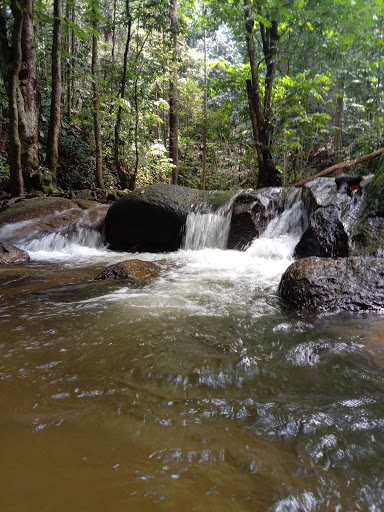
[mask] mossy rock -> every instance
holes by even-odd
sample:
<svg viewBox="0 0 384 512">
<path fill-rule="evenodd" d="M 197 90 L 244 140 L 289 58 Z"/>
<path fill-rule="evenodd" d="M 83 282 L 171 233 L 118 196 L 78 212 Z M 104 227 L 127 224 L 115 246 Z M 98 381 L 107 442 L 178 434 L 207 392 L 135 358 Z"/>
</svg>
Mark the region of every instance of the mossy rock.
<svg viewBox="0 0 384 512">
<path fill-rule="evenodd" d="M 50 215 L 59 212 L 74 208 L 79 209 L 81 208 L 72 201 L 68 199 L 56 197 L 38 197 L 36 198 L 26 199 L 11 205 L 2 211 L 0 213 L 0 226 L 6 224 L 19 222 Z"/>
<path fill-rule="evenodd" d="M 352 236 L 352 254 L 357 255 L 367 255 L 369 254 L 384 257 L 384 154 L 380 160 L 375 176 L 367 183 L 362 182 L 363 199 L 357 215 L 357 220 L 354 226 Z"/>
<path fill-rule="evenodd" d="M 95 278 L 95 280 L 116 279 L 121 279 L 128 282 L 129 284 L 138 285 L 143 285 L 156 278 L 158 278 L 163 267 L 159 264 L 153 262 L 140 260 L 141 259 L 133 259 L 117 263 L 109 266 Z"/>
</svg>

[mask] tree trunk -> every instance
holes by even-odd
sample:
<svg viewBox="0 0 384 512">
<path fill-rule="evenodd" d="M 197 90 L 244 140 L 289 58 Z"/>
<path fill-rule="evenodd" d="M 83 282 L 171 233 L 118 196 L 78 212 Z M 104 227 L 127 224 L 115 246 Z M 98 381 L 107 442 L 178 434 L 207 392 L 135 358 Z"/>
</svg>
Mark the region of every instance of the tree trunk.
<svg viewBox="0 0 384 512">
<path fill-rule="evenodd" d="M 51 100 L 50 117 L 47 141 L 46 166 L 50 171 L 55 181 L 56 176 L 58 157 L 58 144 L 61 114 L 60 115 L 62 79 L 61 78 L 61 47 L 62 25 L 62 0 L 54 0 L 54 23 L 53 34 L 52 57 L 52 85 Z"/>
<path fill-rule="evenodd" d="M 19 130 L 21 145 L 21 158 L 24 182 L 28 188 L 31 172 L 37 169 L 39 164 L 39 150 L 38 141 L 39 119 L 39 108 L 36 71 L 37 65 L 35 41 L 33 22 L 33 0 L 23 0 L 23 22 L 21 43 L 22 57 L 22 63 L 19 76 L 20 80 L 19 84 L 20 92 L 18 96 Z"/>
<path fill-rule="evenodd" d="M 336 131 L 334 137 L 334 164 L 342 162 L 342 158 L 343 156 L 342 152 L 343 148 L 342 141 L 342 127 L 344 99 L 344 81 L 340 79 L 339 84 L 339 92 L 336 99 L 336 108 L 334 122 Z"/>
<path fill-rule="evenodd" d="M 97 80 L 98 49 L 98 43 L 96 35 L 98 26 L 97 13 L 94 8 L 93 13 L 93 20 L 92 57 L 91 69 L 93 89 L 93 109 L 94 131 L 96 154 L 96 158 L 95 179 L 97 188 L 105 189 L 102 173 L 102 161 L 101 138 L 99 115 L 99 94 Z"/>
<path fill-rule="evenodd" d="M 19 92 L 19 76 L 22 60 L 21 41 L 23 22 L 23 16 L 21 4 L 16 0 L 11 0 L 11 10 L 13 18 L 13 25 L 10 40 L 8 40 L 7 33 L 7 15 L 3 6 L 0 6 L 0 32 L 1 70 L 7 93 L 9 110 L 9 139 L 8 158 L 10 169 L 11 192 L 13 196 L 24 196 L 24 183 L 22 174 L 21 155 L 21 144 L 19 134 L 18 96 Z"/>
<path fill-rule="evenodd" d="M 130 175 L 129 190 L 133 191 L 135 188 L 138 170 L 139 164 L 139 158 L 138 135 L 139 116 L 138 97 L 138 86 L 137 88 L 138 83 L 136 78 L 134 90 L 135 115 L 135 130 L 134 134 L 135 150 L 135 164 L 134 173 Z"/>
<path fill-rule="evenodd" d="M 295 183 L 288 185 L 288 187 L 300 187 L 313 180 L 319 177 L 323 177 L 332 173 L 333 172 L 338 172 L 339 170 L 348 168 L 352 166 L 372 160 L 372 159 L 382 155 L 384 152 L 384 147 L 374 152 L 359 158 L 349 161 L 345 162 L 341 162 L 330 167 L 310 177 Z"/>
<path fill-rule="evenodd" d="M 204 92 L 203 115 L 203 161 L 202 180 L 202 184 L 201 186 L 202 190 L 205 190 L 206 182 L 206 168 L 207 146 L 207 88 L 208 84 L 207 61 L 207 48 L 206 33 L 206 29 L 204 29 Z M 184 177 L 185 175 L 185 169 L 184 171 Z"/>
<path fill-rule="evenodd" d="M 251 4 L 250 0 L 244 0 L 244 12 L 246 23 L 245 22 L 248 55 L 251 69 L 251 81 L 247 83 L 247 89 L 254 139 L 258 156 L 259 166 L 258 188 L 270 186 L 277 186 L 281 184 L 281 178 L 279 173 L 273 162 L 271 151 L 272 137 L 271 120 L 273 82 L 275 72 L 278 35 L 278 26 L 277 21 L 272 21 L 271 26 L 266 29 L 262 23 L 260 23 L 260 29 L 263 45 L 263 51 L 266 68 L 264 104 L 261 98 L 259 73 L 254 39 L 253 35 L 254 21 L 251 16 Z"/>
<path fill-rule="evenodd" d="M 177 82 L 178 78 L 177 63 L 177 0 L 172 0 L 171 5 L 170 25 L 172 48 L 172 67 L 170 84 L 169 117 L 169 125 L 170 131 L 169 148 L 170 158 L 174 166 L 172 171 L 171 184 L 177 184 L 178 180 L 179 167 L 178 156 L 178 105 Z"/>
<path fill-rule="evenodd" d="M 119 104 L 116 121 L 115 128 L 114 151 L 114 156 L 116 171 L 118 175 L 120 183 L 122 189 L 126 189 L 128 184 L 128 180 L 126 172 L 122 168 L 120 160 L 120 156 L 119 152 L 120 148 L 120 131 L 122 116 L 122 106 L 123 105 Z M 126 7 L 128 23 L 127 37 L 126 42 L 123 63 L 123 72 L 121 90 L 121 99 L 123 100 L 125 96 L 126 83 L 127 75 L 127 68 L 129 47 L 131 39 L 131 33 L 132 19 L 130 13 L 130 0 L 126 0 Z"/>
</svg>

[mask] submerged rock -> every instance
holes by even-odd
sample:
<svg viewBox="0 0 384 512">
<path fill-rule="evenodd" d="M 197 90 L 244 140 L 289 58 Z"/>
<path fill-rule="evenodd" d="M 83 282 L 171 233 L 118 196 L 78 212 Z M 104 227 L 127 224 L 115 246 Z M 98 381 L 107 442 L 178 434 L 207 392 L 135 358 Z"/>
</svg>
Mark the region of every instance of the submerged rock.
<svg viewBox="0 0 384 512">
<path fill-rule="evenodd" d="M 383 259 L 370 257 L 353 257 L 336 259 L 312 257 L 296 261 L 286 270 L 282 277 L 279 288 L 279 294 L 285 304 L 291 307 L 302 309 L 316 309 L 320 311 L 328 311 L 343 310 L 355 312 L 366 311 L 384 311 L 384 270 Z"/>
<path fill-rule="evenodd" d="M 311 256 L 328 257 L 334 258 L 347 256 L 349 251 L 348 242 L 348 236 L 341 221 L 339 209 L 335 206 L 321 207 L 313 213 L 310 218 L 309 225 L 296 247 L 294 253 L 294 258 L 303 258 Z"/>
<path fill-rule="evenodd" d="M 164 267 L 162 264 L 138 259 L 133 259 L 117 263 L 109 266 L 95 278 L 95 280 L 116 279 L 125 279 L 128 283 L 141 285 L 147 283 L 151 280 L 157 278 Z"/>
<path fill-rule="evenodd" d="M 0 242 L 0 264 L 4 264 L 21 263 L 26 262 L 30 260 L 30 256 L 27 252 L 7 242 Z"/>
</svg>

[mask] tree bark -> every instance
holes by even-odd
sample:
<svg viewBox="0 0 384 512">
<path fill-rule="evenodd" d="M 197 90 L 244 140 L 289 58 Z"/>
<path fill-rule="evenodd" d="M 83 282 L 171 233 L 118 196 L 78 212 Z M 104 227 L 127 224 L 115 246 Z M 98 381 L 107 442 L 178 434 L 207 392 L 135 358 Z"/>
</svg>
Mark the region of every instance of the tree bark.
<svg viewBox="0 0 384 512">
<path fill-rule="evenodd" d="M 98 51 L 98 42 L 96 34 L 98 26 L 97 12 L 94 8 L 93 13 L 93 32 L 94 30 L 92 41 L 92 58 L 91 69 L 93 89 L 93 109 L 94 131 L 96 154 L 96 162 L 95 175 L 96 185 L 98 188 L 105 189 L 102 172 L 102 160 L 101 137 L 99 114 L 99 95 L 97 79 Z"/>
<path fill-rule="evenodd" d="M 247 92 L 254 139 L 258 156 L 259 165 L 258 188 L 270 186 L 277 186 L 281 184 L 281 178 L 279 173 L 273 162 L 271 151 L 272 135 L 271 120 L 272 106 L 272 90 L 276 64 L 275 63 L 277 51 L 278 31 L 278 23 L 274 19 L 271 23 L 271 27 L 266 28 L 260 22 L 260 29 L 263 45 L 263 52 L 267 70 L 265 80 L 264 104 L 262 101 L 260 91 L 260 81 L 254 38 L 253 34 L 254 30 L 254 21 L 251 16 L 251 4 L 250 0 L 244 0 L 244 8 L 247 48 L 251 71 L 251 81 L 247 83 Z"/>
<path fill-rule="evenodd" d="M 118 175 L 120 183 L 122 189 L 126 189 L 128 184 L 128 177 L 121 165 L 120 156 L 120 131 L 122 116 L 122 105 L 119 103 L 115 127 L 114 150 L 114 156 L 116 171 Z M 130 13 L 130 0 L 126 0 L 126 11 L 128 23 L 127 36 L 124 54 L 123 65 L 123 72 L 121 90 L 121 99 L 123 100 L 125 96 L 127 73 L 127 68 L 129 47 L 131 39 L 131 35 L 132 19 Z"/>
<path fill-rule="evenodd" d="M 7 16 L 4 6 L 0 6 L 0 32 L 1 70 L 6 89 L 8 99 L 9 115 L 9 137 L 8 158 L 10 169 L 11 192 L 13 196 L 24 196 L 24 184 L 22 172 L 21 157 L 21 145 L 19 133 L 18 97 L 19 91 L 19 75 L 21 67 L 22 58 L 21 41 L 23 22 L 23 14 L 21 5 L 18 0 L 11 0 L 11 11 L 13 18 L 13 23 L 10 40 L 8 40 L 7 33 Z"/>
<path fill-rule="evenodd" d="M 336 130 L 334 137 L 334 164 L 342 162 L 342 134 L 343 118 L 344 96 L 344 81 L 340 79 L 339 84 L 339 92 L 336 99 L 336 108 L 334 122 Z"/>
<path fill-rule="evenodd" d="M 170 159 L 172 160 L 173 165 L 171 181 L 172 184 L 177 184 L 179 171 L 178 146 L 178 102 L 177 83 L 178 79 L 177 60 L 177 0 L 172 0 L 171 4 L 170 23 L 172 50 L 172 68 L 171 72 L 170 89 L 169 112 L 169 127 L 170 131 L 169 148 Z"/>
<path fill-rule="evenodd" d="M 58 158 L 58 141 L 59 137 L 61 113 L 60 114 L 62 81 L 61 72 L 61 50 L 62 28 L 62 0 L 54 0 L 54 24 L 53 33 L 52 56 L 52 85 L 51 100 L 50 117 L 47 141 L 46 166 L 53 176 L 54 181 L 56 177 Z"/>
<path fill-rule="evenodd" d="M 207 46 L 206 29 L 204 29 L 204 91 L 203 114 L 203 156 L 202 183 L 201 188 L 205 191 L 206 179 L 206 169 L 207 147 L 207 88 L 208 84 L 207 61 Z M 184 177 L 185 175 L 185 169 L 184 171 Z"/>
<path fill-rule="evenodd" d="M 288 185 L 288 187 L 300 187 L 313 180 L 319 177 L 323 177 L 329 174 L 340 170 L 345 169 L 358 164 L 363 163 L 377 157 L 384 153 L 384 147 L 374 152 L 359 158 L 349 161 L 336 164 L 310 177 L 295 183 Z"/>
<path fill-rule="evenodd" d="M 21 69 L 19 75 L 20 80 L 19 84 L 20 92 L 18 96 L 19 126 L 19 130 L 21 145 L 21 158 L 24 182 L 28 189 L 31 172 L 37 169 L 39 164 L 39 148 L 38 144 L 39 122 L 39 106 L 37 86 L 37 77 L 36 73 L 37 67 L 36 49 L 33 22 L 33 10 L 34 0 L 23 0 L 22 4 L 23 12 L 23 20 L 21 44 L 22 56 L 22 60 Z"/>
</svg>

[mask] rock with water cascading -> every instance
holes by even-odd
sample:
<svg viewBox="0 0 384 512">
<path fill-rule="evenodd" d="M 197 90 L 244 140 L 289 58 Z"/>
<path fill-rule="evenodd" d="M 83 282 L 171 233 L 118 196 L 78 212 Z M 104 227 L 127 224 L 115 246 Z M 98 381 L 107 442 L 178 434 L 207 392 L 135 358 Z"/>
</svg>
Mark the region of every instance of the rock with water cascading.
<svg viewBox="0 0 384 512">
<path fill-rule="evenodd" d="M 384 270 L 383 259 L 371 257 L 354 257 L 334 259 L 312 257 L 297 260 L 283 274 L 279 287 L 279 295 L 287 306 L 305 310 L 315 309 L 321 311 L 336 311 L 341 310 L 355 312 L 369 311 L 384 312 Z"/>
<path fill-rule="evenodd" d="M 194 210 L 204 213 L 217 209 L 230 199 L 234 192 L 220 191 L 205 192 L 190 188 L 166 184 L 160 184 L 137 189 L 133 193 L 119 200 L 111 206 L 106 217 L 105 228 L 106 241 L 111 249 L 132 252 L 166 252 L 178 250 L 182 244 L 187 215 Z"/>
<path fill-rule="evenodd" d="M 255 191 L 251 190 L 238 195 L 233 204 L 232 216 L 227 245 L 228 249 L 232 249 L 243 250 L 249 246 L 254 238 L 258 238 L 266 229 L 271 220 L 283 211 L 287 203 L 287 195 L 297 195 L 296 191 L 274 187 L 272 188 L 266 188 Z"/>
<path fill-rule="evenodd" d="M 334 258 L 348 256 L 349 249 L 348 240 L 348 236 L 341 221 L 340 214 L 340 210 L 335 206 L 329 206 L 317 209 L 311 216 L 308 228 L 304 233 L 296 247 L 294 253 L 294 258 L 303 258 L 311 256 L 327 257 Z"/>
<path fill-rule="evenodd" d="M 30 257 L 28 253 L 7 242 L 0 242 L 0 264 L 6 264 L 21 263 L 29 261 Z"/>
<path fill-rule="evenodd" d="M 16 245 L 28 243 L 35 240 L 40 240 L 47 235 L 58 236 L 69 243 L 75 240 L 86 245 L 89 238 L 103 230 L 105 216 L 109 205 L 88 201 L 82 201 L 78 204 L 72 201 L 60 198 L 39 198 L 37 199 L 28 199 L 0 213 L 0 236 L 2 240 Z"/>
<path fill-rule="evenodd" d="M 160 276 L 160 274 L 166 264 L 164 259 L 157 263 L 138 259 L 133 259 L 117 263 L 109 266 L 95 278 L 95 280 L 116 279 L 121 279 L 130 284 L 139 285 L 147 284 L 150 281 Z"/>
</svg>

